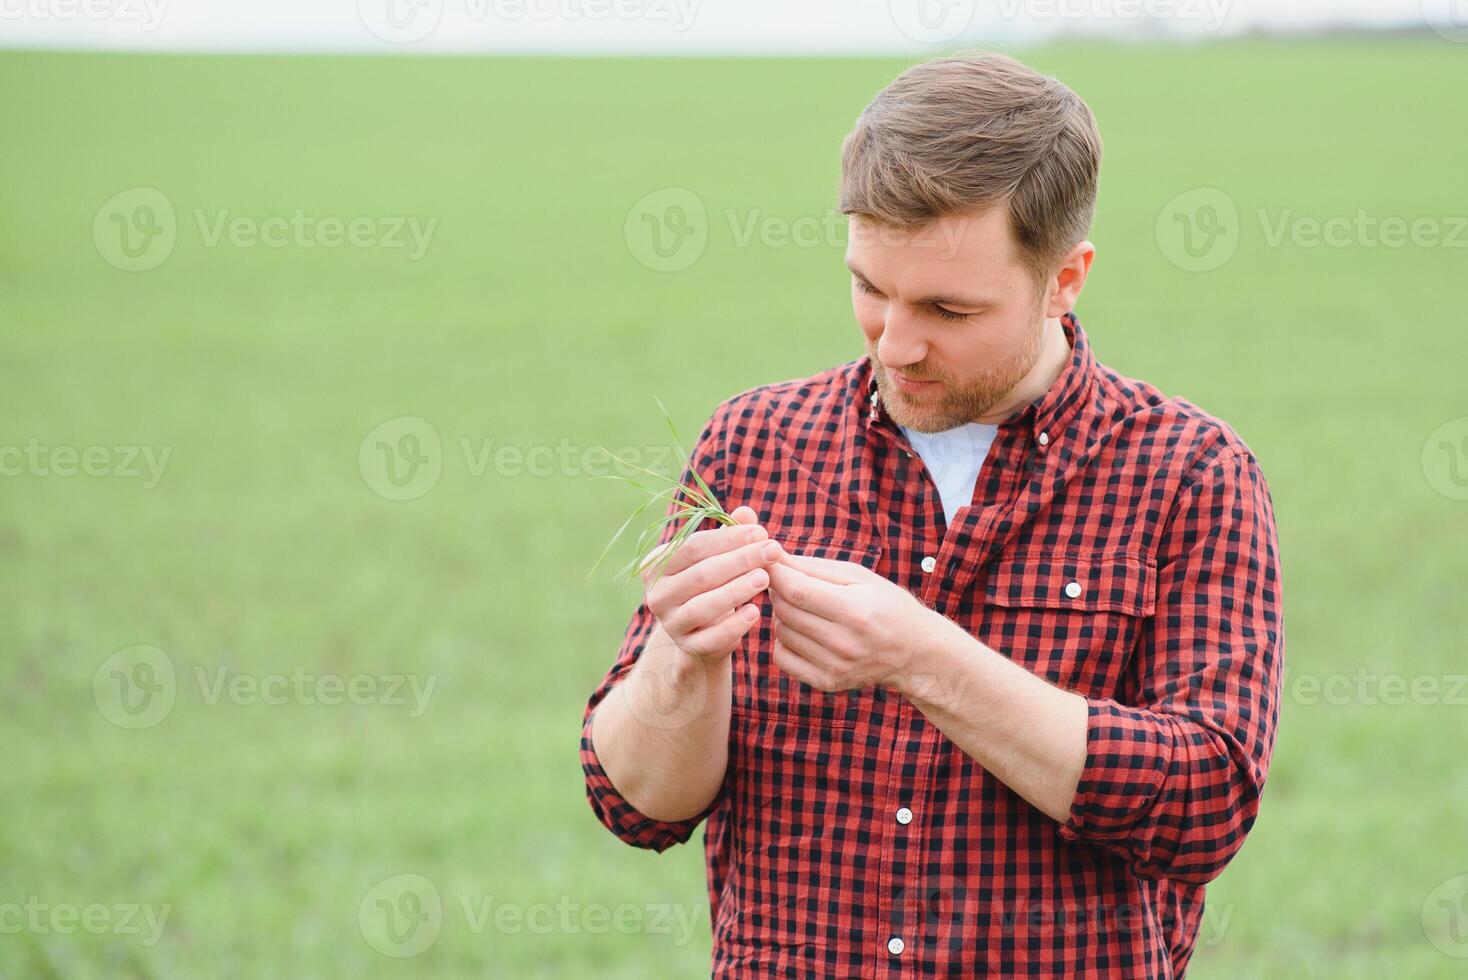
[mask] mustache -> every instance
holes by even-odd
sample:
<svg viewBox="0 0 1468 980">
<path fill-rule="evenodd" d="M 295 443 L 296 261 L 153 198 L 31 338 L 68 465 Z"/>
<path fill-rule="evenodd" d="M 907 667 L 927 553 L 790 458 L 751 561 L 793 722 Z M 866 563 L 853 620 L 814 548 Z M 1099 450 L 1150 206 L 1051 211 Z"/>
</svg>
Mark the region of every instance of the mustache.
<svg viewBox="0 0 1468 980">
<path fill-rule="evenodd" d="M 901 368 L 900 373 L 904 376 L 915 381 L 945 381 L 949 380 L 943 373 L 922 371 L 911 368 Z M 875 350 L 869 347 L 867 351 L 867 355 L 882 381 L 889 381 L 892 370 L 885 366 L 877 356 Z"/>
<path fill-rule="evenodd" d="M 899 372 L 905 377 L 914 381 L 941 381 L 946 380 L 944 376 L 938 373 L 917 371 L 910 368 L 904 368 Z M 892 371 L 884 366 L 877 362 L 884 378 L 890 378 Z"/>
</svg>

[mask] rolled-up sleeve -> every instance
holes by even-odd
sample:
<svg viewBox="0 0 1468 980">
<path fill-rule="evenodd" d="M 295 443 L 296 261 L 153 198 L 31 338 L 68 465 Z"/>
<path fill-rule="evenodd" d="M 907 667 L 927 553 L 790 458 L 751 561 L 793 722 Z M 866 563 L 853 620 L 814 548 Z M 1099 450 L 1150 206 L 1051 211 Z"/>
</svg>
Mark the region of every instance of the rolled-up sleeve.
<svg viewBox="0 0 1468 980">
<path fill-rule="evenodd" d="M 630 845 L 660 852 L 689 839 L 697 827 L 723 800 L 723 789 L 702 812 L 687 820 L 665 821 L 654 819 L 636 809 L 617 789 L 602 766 L 592 739 L 593 719 L 598 706 L 615 686 L 632 670 L 656 627 L 656 618 L 641 600 L 628 625 L 615 662 L 589 699 L 584 712 L 580 743 L 580 757 L 588 800 L 598 819 L 619 838 Z M 724 503 L 724 451 L 723 424 L 728 415 L 729 403 L 725 403 L 714 413 L 690 452 L 690 459 L 716 496 Z M 669 524 L 664 527 L 659 541 L 667 542 L 675 532 L 677 525 Z M 694 486 L 689 468 L 685 466 L 681 474 L 684 485 Z M 671 501 L 665 515 L 674 512 Z"/>
<path fill-rule="evenodd" d="M 1086 760 L 1070 816 L 1058 831 L 1065 840 L 1091 842 L 1121 856 L 1138 876 L 1206 883 L 1217 876 L 1237 852 L 1255 821 L 1275 739 L 1283 664 L 1283 624 L 1277 535 L 1268 487 L 1248 450 L 1235 445 L 1214 456 L 1179 492 L 1158 551 L 1157 607 L 1136 649 L 1137 704 L 1089 697 Z"/>
</svg>

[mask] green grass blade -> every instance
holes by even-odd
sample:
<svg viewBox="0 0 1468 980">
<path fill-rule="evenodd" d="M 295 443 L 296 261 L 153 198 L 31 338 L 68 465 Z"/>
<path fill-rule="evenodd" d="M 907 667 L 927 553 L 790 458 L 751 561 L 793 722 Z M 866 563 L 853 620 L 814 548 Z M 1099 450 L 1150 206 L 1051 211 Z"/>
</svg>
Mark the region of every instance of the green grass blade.
<svg viewBox="0 0 1468 980">
<path fill-rule="evenodd" d="M 655 495 L 635 509 L 614 535 L 603 550 L 588 574 L 588 580 L 592 577 L 615 545 L 631 524 L 647 510 L 658 499 Z"/>
</svg>

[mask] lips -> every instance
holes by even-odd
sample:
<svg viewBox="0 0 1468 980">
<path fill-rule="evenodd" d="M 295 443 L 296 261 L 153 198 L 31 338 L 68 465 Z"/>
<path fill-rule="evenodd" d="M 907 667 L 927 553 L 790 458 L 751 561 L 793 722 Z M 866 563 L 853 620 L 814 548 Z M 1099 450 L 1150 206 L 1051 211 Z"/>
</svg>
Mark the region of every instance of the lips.
<svg viewBox="0 0 1468 980">
<path fill-rule="evenodd" d="M 939 383 L 933 380 L 914 380 L 893 372 L 892 378 L 899 390 L 905 393 L 918 393 L 929 389 Z"/>
</svg>

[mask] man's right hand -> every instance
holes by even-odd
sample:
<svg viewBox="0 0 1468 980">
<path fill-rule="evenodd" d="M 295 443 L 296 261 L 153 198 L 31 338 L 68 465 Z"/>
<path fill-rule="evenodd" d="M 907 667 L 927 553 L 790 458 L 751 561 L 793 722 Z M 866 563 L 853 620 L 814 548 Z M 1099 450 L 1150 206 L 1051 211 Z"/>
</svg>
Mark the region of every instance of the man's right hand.
<svg viewBox="0 0 1468 980">
<path fill-rule="evenodd" d="M 641 574 L 645 589 L 645 601 L 665 633 L 679 649 L 697 660 L 712 664 L 730 655 L 759 620 L 759 608 L 751 601 L 769 586 L 769 567 L 779 562 L 784 553 L 780 545 L 771 540 L 752 509 L 744 505 L 731 512 L 738 524 L 692 534 L 660 570 L 646 568 Z M 655 563 L 658 551 L 648 562 Z"/>
</svg>

